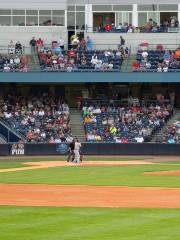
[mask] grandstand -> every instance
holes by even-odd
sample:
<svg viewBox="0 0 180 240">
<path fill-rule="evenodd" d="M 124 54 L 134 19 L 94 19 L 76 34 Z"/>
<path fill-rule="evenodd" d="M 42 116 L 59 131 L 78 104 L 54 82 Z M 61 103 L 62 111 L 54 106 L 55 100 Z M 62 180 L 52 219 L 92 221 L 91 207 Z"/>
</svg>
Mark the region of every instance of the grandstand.
<svg viewBox="0 0 180 240">
<path fill-rule="evenodd" d="M 0 90 L 0 138 L 2 142 L 21 142 L 29 144 L 52 144 L 69 143 L 74 135 L 79 137 L 81 141 L 89 143 L 145 143 L 150 142 L 179 143 L 179 126 L 176 118 L 180 105 L 179 79 L 180 59 L 180 2 L 175 0 L 167 4 L 166 0 L 154 0 L 150 5 L 148 1 L 133 1 L 113 0 L 109 1 L 93 0 L 82 1 L 78 0 L 54 0 L 50 2 L 39 0 L 30 4 L 28 1 L 16 1 L 16 6 L 12 0 L 0 1 Z"/>
</svg>

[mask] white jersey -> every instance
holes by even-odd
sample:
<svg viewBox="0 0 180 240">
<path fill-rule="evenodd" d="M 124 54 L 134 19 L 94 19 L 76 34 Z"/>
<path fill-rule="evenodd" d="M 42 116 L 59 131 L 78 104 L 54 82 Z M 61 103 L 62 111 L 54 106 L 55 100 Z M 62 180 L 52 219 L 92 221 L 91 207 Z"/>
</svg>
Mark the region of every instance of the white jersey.
<svg viewBox="0 0 180 240">
<path fill-rule="evenodd" d="M 81 147 L 81 143 L 77 142 L 75 142 L 75 146 L 74 149 L 75 151 L 79 151 Z"/>
</svg>

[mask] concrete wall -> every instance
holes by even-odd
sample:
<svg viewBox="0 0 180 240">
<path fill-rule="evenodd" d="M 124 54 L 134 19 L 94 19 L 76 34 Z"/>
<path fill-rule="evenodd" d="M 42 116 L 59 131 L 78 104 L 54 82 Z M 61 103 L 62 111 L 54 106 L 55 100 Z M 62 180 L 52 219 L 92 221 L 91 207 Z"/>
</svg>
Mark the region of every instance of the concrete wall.
<svg viewBox="0 0 180 240">
<path fill-rule="evenodd" d="M 32 1 L 26 0 L 9 0 L 3 1 L 5 0 L 0 0 L 0 8 L 11 9 L 11 8 L 20 9 L 56 9 L 66 9 L 66 0 L 31 0 Z"/>
<path fill-rule="evenodd" d="M 63 37 L 64 40 L 67 41 L 67 31 L 65 27 L 0 27 L 0 46 L 8 46 L 8 45 L 11 39 L 14 43 L 18 41 L 18 40 L 24 45 L 27 47 L 29 47 L 29 42 L 33 35 L 34 36 L 37 38 L 42 37 L 40 38 L 44 39 L 45 43 L 49 44 L 53 41 L 55 40 L 59 40 L 60 37 Z M 25 50 L 28 51 L 28 49 Z"/>
<path fill-rule="evenodd" d="M 139 44 L 145 41 L 155 45 L 160 44 L 164 44 L 165 48 L 172 49 L 180 45 L 180 33 L 137 33 L 139 34 L 133 33 L 86 33 L 86 36 L 90 36 L 93 40 L 95 49 L 110 49 L 116 48 L 120 42 L 120 36 L 123 36 L 126 41 L 126 46 L 131 46 L 132 52 L 136 52 Z M 19 27 L 0 27 L 0 46 L 8 46 L 11 39 L 15 42 L 19 40 L 21 43 L 27 47 L 29 47 L 29 42 L 33 35 L 37 38 L 40 37 L 44 39 L 45 43 L 49 44 L 55 40 L 59 40 L 60 36 L 64 38 L 64 39 L 67 44 L 67 37 L 68 33 L 66 27 Z"/>
<path fill-rule="evenodd" d="M 179 0 L 170 0 L 172 1 L 166 0 L 154 0 L 151 2 L 148 0 L 67 0 L 68 4 L 85 4 L 83 3 L 90 4 L 100 4 L 104 5 L 107 4 L 105 5 L 112 4 L 150 4 L 148 5 L 153 4 L 175 4 L 179 3 Z"/>
<path fill-rule="evenodd" d="M 171 49 L 173 49 L 177 46 L 173 46 L 175 45 L 179 46 L 180 44 L 180 33 L 130 33 L 87 33 L 86 35 L 90 36 L 94 42 L 95 48 L 115 48 L 120 42 L 120 36 L 124 36 L 123 37 L 126 41 L 127 46 L 131 46 L 132 52 L 136 52 L 138 45 L 144 41 L 147 41 L 148 43 L 157 45 L 158 44 L 163 44 L 166 48 Z"/>
<path fill-rule="evenodd" d="M 82 83 L 99 82 L 97 83 L 105 82 L 132 83 L 136 83 L 145 82 L 152 83 L 156 82 L 163 83 L 180 83 L 180 72 L 174 72 L 159 73 L 155 72 L 147 73 L 136 72 L 138 73 L 130 72 L 129 73 L 123 72 L 42 72 L 36 71 L 38 72 L 29 72 L 25 73 L 19 72 L 0 72 L 0 82 L 8 83 L 6 82 L 17 83 Z"/>
</svg>

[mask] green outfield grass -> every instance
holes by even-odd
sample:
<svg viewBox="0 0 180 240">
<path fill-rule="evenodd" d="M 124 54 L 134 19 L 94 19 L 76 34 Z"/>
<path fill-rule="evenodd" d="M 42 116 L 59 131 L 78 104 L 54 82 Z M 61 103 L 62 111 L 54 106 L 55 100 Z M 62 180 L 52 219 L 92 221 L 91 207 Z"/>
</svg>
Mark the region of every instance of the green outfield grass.
<svg viewBox="0 0 180 240">
<path fill-rule="evenodd" d="M 0 239 L 5 240 L 83 240 L 180 240 L 180 230 L 179 226 L 180 216 L 180 209 L 135 209 L 119 208 L 115 209 L 107 208 L 67 208 L 45 207 L 20 207 L 4 206 L 0 208 Z"/>
<path fill-rule="evenodd" d="M 34 207 L 0 206 L 0 240 L 81 240 L 180 240 L 180 230 L 179 226 L 180 218 L 180 209 L 155 209 L 151 208 L 147 209 L 135 208 L 94 208 L 48 207 Z M 0 183 L 31 183 L 62 184 L 95 185 L 147 186 L 176 187 L 180 187 L 180 176 L 174 176 L 144 175 L 144 171 L 176 170 L 180 170 L 180 162 L 176 161 L 171 162 L 169 158 L 168 162 L 163 162 L 152 165 L 116 166 L 103 166 L 91 167 L 79 166 L 55 167 L 43 169 L 30 170 L 26 170 L 14 172 L 0 173 Z M 24 162 L 51 160 L 64 160 L 64 157 L 40 157 L 36 158 L 22 158 L 0 159 L 0 168 L 4 168 L 25 167 Z M 88 157 L 88 160 L 143 160 L 146 158 L 138 158 L 134 157 L 130 158 Z"/>
<path fill-rule="evenodd" d="M 57 184 L 66 184 L 89 185 L 106 185 L 141 186 L 148 186 L 171 187 L 180 187 L 180 175 L 169 176 L 167 175 L 148 175 L 142 174 L 146 171 L 174 170 L 180 170 L 180 164 L 164 164 L 159 164 L 151 165 L 117 166 L 101 166 L 91 167 L 79 166 L 55 167 L 43 169 L 27 170 L 12 172 L 0 173 L 0 183 L 34 183 Z"/>
</svg>

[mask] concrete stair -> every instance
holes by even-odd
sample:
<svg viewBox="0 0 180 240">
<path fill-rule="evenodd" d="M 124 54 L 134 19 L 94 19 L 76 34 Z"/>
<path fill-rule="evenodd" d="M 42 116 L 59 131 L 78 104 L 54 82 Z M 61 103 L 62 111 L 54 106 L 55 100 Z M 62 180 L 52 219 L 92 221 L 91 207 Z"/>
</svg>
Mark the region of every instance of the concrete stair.
<svg viewBox="0 0 180 240">
<path fill-rule="evenodd" d="M 71 131 L 74 138 L 75 136 L 82 142 L 86 141 L 85 140 L 85 135 L 84 128 L 83 119 L 81 115 L 81 111 L 76 110 L 78 109 L 72 108 L 70 110 L 70 121 Z"/>
<path fill-rule="evenodd" d="M 151 141 L 152 142 L 157 142 L 158 140 L 159 139 L 164 135 L 167 128 L 169 126 L 172 124 L 174 123 L 172 122 L 179 121 L 180 121 L 180 109 L 174 109 L 174 111 L 173 115 L 161 129 L 159 132 L 155 132 L 155 134 L 153 134 Z"/>
<path fill-rule="evenodd" d="M 127 59 L 124 60 L 122 66 L 121 67 L 121 71 L 124 72 L 132 72 L 132 64 L 135 60 L 136 59 L 136 55 L 132 54 L 134 55 L 130 55 Z"/>
<path fill-rule="evenodd" d="M 35 55 L 30 55 L 30 59 L 29 64 L 28 64 L 31 71 L 40 71 L 41 70 L 39 62 L 39 58 L 38 58 L 37 54 L 33 54 Z"/>
</svg>

